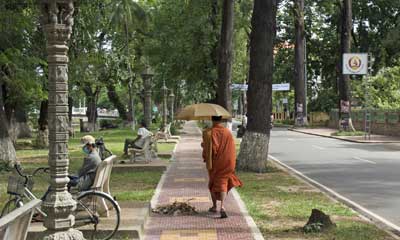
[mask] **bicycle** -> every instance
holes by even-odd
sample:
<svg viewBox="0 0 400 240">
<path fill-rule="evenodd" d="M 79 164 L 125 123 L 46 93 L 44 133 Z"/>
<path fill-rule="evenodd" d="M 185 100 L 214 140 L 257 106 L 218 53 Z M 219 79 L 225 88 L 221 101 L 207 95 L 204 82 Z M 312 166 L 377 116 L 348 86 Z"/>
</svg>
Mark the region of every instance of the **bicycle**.
<svg viewBox="0 0 400 240">
<path fill-rule="evenodd" d="M 75 221 L 74 227 L 87 232 L 84 234 L 86 238 L 94 240 L 108 240 L 112 238 L 118 230 L 120 223 L 120 208 L 117 202 L 108 194 L 94 190 L 71 193 L 77 204 L 77 209 L 74 211 Z M 32 193 L 32 191 L 34 184 L 33 177 L 42 170 L 47 173 L 49 168 L 39 168 L 34 171 L 32 175 L 23 174 L 22 170 L 19 164 L 15 164 L 14 167 L 19 176 L 13 175 L 9 177 L 7 192 L 10 196 L 10 200 L 6 203 L 1 212 L 0 218 L 16 208 L 23 206 L 25 198 L 31 200 L 38 198 Z M 39 208 L 37 208 L 38 213 L 44 217 L 48 216 Z M 102 219 L 105 213 L 107 216 L 107 220 Z M 105 231 L 103 230 L 111 227 L 111 231 Z M 113 214 L 116 216 L 109 216 Z"/>
<path fill-rule="evenodd" d="M 106 159 L 106 158 L 111 156 L 112 154 L 112 152 L 106 148 L 102 137 L 99 137 L 101 138 L 95 140 L 95 143 L 99 153 L 99 155 L 101 159 L 102 160 Z"/>
</svg>

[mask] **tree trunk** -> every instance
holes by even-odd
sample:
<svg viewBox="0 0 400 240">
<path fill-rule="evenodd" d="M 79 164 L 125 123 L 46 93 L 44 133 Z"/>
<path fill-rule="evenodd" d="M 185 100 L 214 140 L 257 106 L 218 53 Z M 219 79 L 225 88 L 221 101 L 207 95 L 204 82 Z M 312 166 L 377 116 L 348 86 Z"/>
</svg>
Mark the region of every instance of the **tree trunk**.
<svg viewBox="0 0 400 240">
<path fill-rule="evenodd" d="M 212 65 L 210 69 L 209 68 L 210 74 L 212 76 L 214 69 L 215 71 L 218 67 L 218 47 L 219 43 L 218 36 L 220 35 L 218 22 L 219 12 L 218 0 L 211 0 L 211 8 L 210 21 L 211 27 L 213 34 L 213 41 L 212 48 L 210 52 L 211 63 Z M 215 92 L 215 96 L 212 100 L 213 103 L 217 103 L 218 95 L 218 84 L 216 84 L 214 80 L 210 82 L 211 90 L 212 88 Z"/>
<path fill-rule="evenodd" d="M 91 87 L 86 87 L 85 86 L 84 91 L 86 95 L 87 107 L 86 115 L 88 119 L 88 132 L 92 132 L 96 131 L 97 127 L 97 118 L 98 117 L 97 110 L 97 103 L 100 91 L 100 87 L 96 87 L 95 91 L 92 91 Z"/>
<path fill-rule="evenodd" d="M 343 0 L 341 7 L 341 47 L 340 62 L 339 85 L 339 122 L 345 124 L 339 124 L 341 129 L 345 125 L 344 130 L 349 130 L 354 131 L 351 119 L 351 103 L 350 80 L 350 75 L 343 75 L 343 54 L 351 52 L 351 46 L 352 20 L 352 0 Z M 348 105 L 348 108 L 344 108 L 343 105 Z"/>
<path fill-rule="evenodd" d="M 46 148 L 49 146 L 49 142 L 48 133 L 49 135 L 48 126 L 48 100 L 42 100 L 40 108 L 40 112 L 38 122 L 38 136 L 37 134 L 35 145 L 39 148 Z"/>
<path fill-rule="evenodd" d="M 247 95 L 248 105 L 248 120 L 247 129 L 242 141 L 240 151 L 238 158 L 238 168 L 242 170 L 247 170 L 257 172 L 265 172 L 267 168 L 266 164 L 268 157 L 268 148 L 270 133 L 270 123 L 272 91 L 273 63 L 273 52 L 276 29 L 276 16 L 277 4 L 276 0 L 255 0 L 251 24 L 252 24 L 252 30 L 250 42 L 250 59 L 249 82 L 249 87 Z"/>
<path fill-rule="evenodd" d="M 134 104 L 133 87 L 133 81 L 129 81 L 131 82 L 128 85 L 128 92 L 129 100 L 128 113 L 128 117 L 129 123 L 132 129 L 135 129 L 135 111 Z"/>
<path fill-rule="evenodd" d="M 114 107 L 118 110 L 120 118 L 125 122 L 128 122 L 128 120 L 126 108 L 125 104 L 122 103 L 116 91 L 115 86 L 114 84 L 107 84 L 106 86 L 107 90 L 107 94 L 110 101 L 111 102 L 112 102 Z M 112 83 L 111 80 L 110 83 Z"/>
<path fill-rule="evenodd" d="M 32 133 L 30 128 L 28 124 L 28 118 L 27 113 L 25 110 L 18 108 L 17 108 L 15 113 L 15 117 L 18 131 L 17 132 L 17 138 L 28 138 L 32 137 Z"/>
<path fill-rule="evenodd" d="M 294 70 L 295 92 L 295 110 L 296 114 L 295 123 L 296 126 L 302 126 L 307 124 L 307 120 L 306 115 L 304 111 L 306 106 L 305 85 L 305 36 L 304 13 L 304 0 L 294 0 L 295 31 L 295 65 Z"/>
<path fill-rule="evenodd" d="M 20 138 L 27 138 L 31 137 L 31 129 L 29 128 L 27 115 L 25 111 L 19 106 L 14 106 L 11 112 L 10 111 L 10 116 L 6 117 L 11 120 L 9 120 L 9 135 L 13 143 L 14 144 L 15 144 L 17 139 Z"/>
<path fill-rule="evenodd" d="M 15 161 L 16 163 L 16 153 L 15 148 L 10 138 L 9 133 L 9 124 L 4 109 L 3 88 L 4 88 L 3 84 L 0 84 L 0 123 L 1 121 L 0 128 L 0 162 L 7 163 L 5 164 L 12 165 Z"/>
<path fill-rule="evenodd" d="M 223 14 L 221 30 L 220 43 L 219 47 L 218 68 L 218 86 L 217 99 L 218 104 L 224 107 L 231 113 L 232 111 L 232 98 L 230 86 L 231 82 L 232 63 L 233 51 L 233 35 L 234 31 L 233 27 L 234 23 L 234 0 L 224 0 L 223 7 Z"/>
</svg>

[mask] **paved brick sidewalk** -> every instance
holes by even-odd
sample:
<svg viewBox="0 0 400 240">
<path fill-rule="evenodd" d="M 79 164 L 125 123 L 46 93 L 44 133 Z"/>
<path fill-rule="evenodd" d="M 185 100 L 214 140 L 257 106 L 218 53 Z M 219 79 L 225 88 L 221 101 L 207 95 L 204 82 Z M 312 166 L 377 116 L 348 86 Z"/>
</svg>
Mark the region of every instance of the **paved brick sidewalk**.
<svg viewBox="0 0 400 240">
<path fill-rule="evenodd" d="M 226 219 L 219 219 L 219 214 L 207 213 L 208 208 L 212 205 L 210 196 L 207 188 L 208 178 L 204 163 L 201 158 L 201 134 L 196 126 L 195 122 L 188 122 L 184 128 L 184 134 L 177 148 L 174 161 L 167 172 L 165 178 L 158 200 L 158 204 L 167 204 L 176 201 L 185 201 L 190 200 L 190 204 L 196 207 L 201 214 L 193 216 L 161 216 L 157 214 L 152 214 L 146 226 L 145 239 L 150 240 L 160 239 L 163 240 L 182 239 L 189 240 L 201 240 L 244 239 L 248 240 L 253 239 L 251 230 L 231 193 L 229 194 L 226 203 L 226 210 L 229 217 Z"/>
</svg>

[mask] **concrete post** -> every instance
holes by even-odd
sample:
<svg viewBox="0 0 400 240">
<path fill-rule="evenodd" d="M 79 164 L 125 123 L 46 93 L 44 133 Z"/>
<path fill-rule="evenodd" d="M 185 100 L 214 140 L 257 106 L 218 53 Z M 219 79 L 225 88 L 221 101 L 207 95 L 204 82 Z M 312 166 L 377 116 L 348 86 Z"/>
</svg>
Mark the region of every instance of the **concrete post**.
<svg viewBox="0 0 400 240">
<path fill-rule="evenodd" d="M 174 119 L 174 111 L 175 95 L 173 93 L 172 89 L 171 92 L 169 96 L 168 96 L 170 103 L 170 122 L 173 123 Z"/>
<path fill-rule="evenodd" d="M 168 89 L 165 84 L 165 80 L 164 80 L 162 89 L 163 93 L 163 119 L 162 124 L 164 128 L 166 126 L 168 122 L 167 115 L 168 108 L 167 103 L 167 93 Z"/>
<path fill-rule="evenodd" d="M 67 43 L 70 37 L 72 31 L 74 7 L 73 0 L 41 0 L 40 5 L 42 12 L 42 22 L 47 41 L 49 88 L 49 104 L 48 108 L 49 126 L 49 157 L 48 161 L 50 169 L 50 191 L 42 205 L 42 208 L 48 215 L 43 224 L 47 228 L 43 239 L 50 240 L 56 240 L 60 239 L 71 240 L 80 240 L 84 238 L 81 232 L 72 228 L 74 224 L 75 219 L 72 214 L 76 207 L 76 203 L 73 199 L 71 195 L 67 190 L 69 161 L 68 156 L 68 75 L 68 48 Z"/>
</svg>

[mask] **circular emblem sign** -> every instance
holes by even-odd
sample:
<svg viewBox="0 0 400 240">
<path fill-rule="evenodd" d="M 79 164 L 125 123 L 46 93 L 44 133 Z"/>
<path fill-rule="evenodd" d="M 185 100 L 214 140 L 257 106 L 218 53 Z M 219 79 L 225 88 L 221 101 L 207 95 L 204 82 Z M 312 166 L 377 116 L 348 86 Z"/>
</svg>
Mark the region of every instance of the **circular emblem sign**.
<svg viewBox="0 0 400 240">
<path fill-rule="evenodd" d="M 362 53 L 347 53 L 343 54 L 343 74 L 354 75 L 364 75 L 368 73 L 368 54 Z"/>
<path fill-rule="evenodd" d="M 358 56 L 354 56 L 350 58 L 348 62 L 348 66 L 354 71 L 358 71 L 359 69 L 362 65 L 362 61 Z"/>
</svg>

